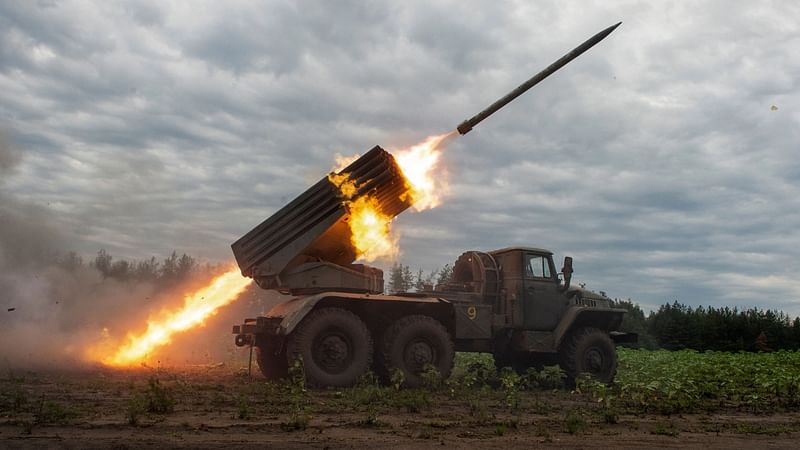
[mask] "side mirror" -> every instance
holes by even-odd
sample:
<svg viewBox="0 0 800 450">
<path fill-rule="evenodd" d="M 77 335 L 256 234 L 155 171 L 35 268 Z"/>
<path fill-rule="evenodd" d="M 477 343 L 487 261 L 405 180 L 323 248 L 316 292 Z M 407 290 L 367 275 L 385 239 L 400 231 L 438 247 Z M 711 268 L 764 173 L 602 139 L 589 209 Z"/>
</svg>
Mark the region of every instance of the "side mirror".
<svg viewBox="0 0 800 450">
<path fill-rule="evenodd" d="M 573 272 L 573 259 L 569 255 L 564 258 L 563 266 L 561 270 L 563 274 L 564 278 L 564 284 L 561 289 L 565 291 L 570 287 L 571 276 Z"/>
</svg>

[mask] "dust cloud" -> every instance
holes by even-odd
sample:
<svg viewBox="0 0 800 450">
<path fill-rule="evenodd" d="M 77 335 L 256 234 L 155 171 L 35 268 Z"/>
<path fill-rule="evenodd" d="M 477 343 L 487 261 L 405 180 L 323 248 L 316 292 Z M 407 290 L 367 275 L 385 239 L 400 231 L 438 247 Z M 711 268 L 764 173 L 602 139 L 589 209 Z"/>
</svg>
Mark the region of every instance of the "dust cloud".
<svg viewBox="0 0 800 450">
<path fill-rule="evenodd" d="M 0 370 L 24 369 L 74 369 L 94 367 L 99 364 L 86 356 L 89 348 L 114 348 L 130 333 L 134 334 L 145 329 L 147 318 L 156 315 L 164 309 L 180 304 L 185 294 L 209 281 L 222 267 L 208 265 L 193 271 L 181 281 L 166 287 L 155 282 L 136 280 L 119 280 L 106 276 L 94 266 L 84 263 L 73 253 L 69 253 L 69 237 L 62 234 L 57 213 L 43 207 L 21 201 L 8 191 L 7 182 L 24 158 L 13 146 L 7 133 L 0 132 Z M 279 301 L 263 291 L 251 289 L 200 327 L 174 339 L 171 344 L 149 356 L 145 364 L 158 365 L 215 364 L 240 360 L 242 351 L 234 347 L 230 327 L 245 317 L 255 315 Z"/>
</svg>

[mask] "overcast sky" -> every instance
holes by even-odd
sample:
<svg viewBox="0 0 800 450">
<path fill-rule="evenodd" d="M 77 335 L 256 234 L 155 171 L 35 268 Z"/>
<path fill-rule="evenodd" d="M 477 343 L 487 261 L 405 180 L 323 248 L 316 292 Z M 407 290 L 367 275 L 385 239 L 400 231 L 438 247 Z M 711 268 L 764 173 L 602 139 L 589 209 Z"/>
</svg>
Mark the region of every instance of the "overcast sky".
<svg viewBox="0 0 800 450">
<path fill-rule="evenodd" d="M 649 308 L 672 299 L 691 304 L 771 307 L 800 313 L 800 2 L 707 1 L 543 2 L 306 2 L 284 1 L 256 2 L 77 2 L 12 0 L 0 2 L 0 129 L 20 161 L 0 185 L 8 200 L 45 207 L 70 248 L 89 256 L 102 247 L 120 257 L 137 258 L 179 250 L 209 260 L 232 260 L 228 245 L 331 169 L 335 154 L 363 153 L 377 143 L 391 151 L 448 131 L 602 28 L 624 22 L 611 36 L 449 147 L 444 160 L 452 190 L 443 205 L 434 210 L 400 215 L 394 226 L 401 235 L 402 263 L 427 269 L 440 267 L 468 249 L 488 250 L 511 245 L 542 246 L 575 258 L 575 279 L 617 298 L 631 298 Z"/>
</svg>

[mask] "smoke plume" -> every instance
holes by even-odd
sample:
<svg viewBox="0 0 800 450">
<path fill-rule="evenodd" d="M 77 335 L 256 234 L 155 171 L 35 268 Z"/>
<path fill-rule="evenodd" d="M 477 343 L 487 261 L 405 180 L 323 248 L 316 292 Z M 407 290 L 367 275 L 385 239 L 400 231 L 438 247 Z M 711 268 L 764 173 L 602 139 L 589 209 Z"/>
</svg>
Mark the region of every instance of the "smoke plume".
<svg viewBox="0 0 800 450">
<path fill-rule="evenodd" d="M 68 253 L 70 240 L 62 234 L 58 214 L 41 206 L 21 201 L 12 194 L 7 184 L 23 160 L 23 155 L 15 148 L 6 132 L 0 135 L 0 367 L 43 369 L 60 369 L 93 366 L 94 362 L 87 359 L 87 349 L 99 346 L 111 348 L 124 340 L 127 334 L 145 329 L 147 318 L 166 308 L 180 303 L 185 292 L 200 286 L 216 274 L 213 268 L 194 271 L 182 281 L 165 287 L 154 282 L 135 280 L 121 281 L 107 276 L 95 267 L 80 262 L 75 254 Z M 153 355 L 147 363 L 167 365 L 220 362 L 235 356 L 230 333 L 230 325 L 246 316 L 256 314 L 275 300 L 265 300 L 263 292 L 248 291 L 236 303 L 209 320 L 207 325 L 175 339 L 173 344 Z"/>
</svg>

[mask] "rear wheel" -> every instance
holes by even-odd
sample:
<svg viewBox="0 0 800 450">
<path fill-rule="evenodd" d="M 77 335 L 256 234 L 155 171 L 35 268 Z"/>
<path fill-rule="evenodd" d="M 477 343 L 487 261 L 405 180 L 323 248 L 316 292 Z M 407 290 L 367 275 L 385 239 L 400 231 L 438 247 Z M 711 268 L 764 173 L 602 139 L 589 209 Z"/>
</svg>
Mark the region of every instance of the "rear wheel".
<svg viewBox="0 0 800 450">
<path fill-rule="evenodd" d="M 422 375 L 426 366 L 430 365 L 437 369 L 444 379 L 448 377 L 453 367 L 454 349 L 450 335 L 441 323 L 429 316 L 413 315 L 398 320 L 384 333 L 382 345 L 382 357 L 386 373 L 391 375 L 394 370 L 399 369 L 403 371 L 405 379 L 404 386 L 409 387 L 417 387 L 423 384 Z"/>
<path fill-rule="evenodd" d="M 342 387 L 354 385 L 370 368 L 373 348 L 373 343 L 370 333 L 361 319 L 351 312 L 343 309 L 330 307 L 316 310 L 305 317 L 289 338 L 287 349 L 288 360 L 302 359 L 307 383 L 317 386 L 329 386 Z"/>
<path fill-rule="evenodd" d="M 617 363 L 616 349 L 613 342 L 607 333 L 596 328 L 587 327 L 578 330 L 570 335 L 562 345 L 560 350 L 561 366 L 567 374 L 569 381 L 573 382 L 581 373 L 587 373 L 597 380 L 604 383 L 611 383 L 616 373 Z"/>
</svg>

